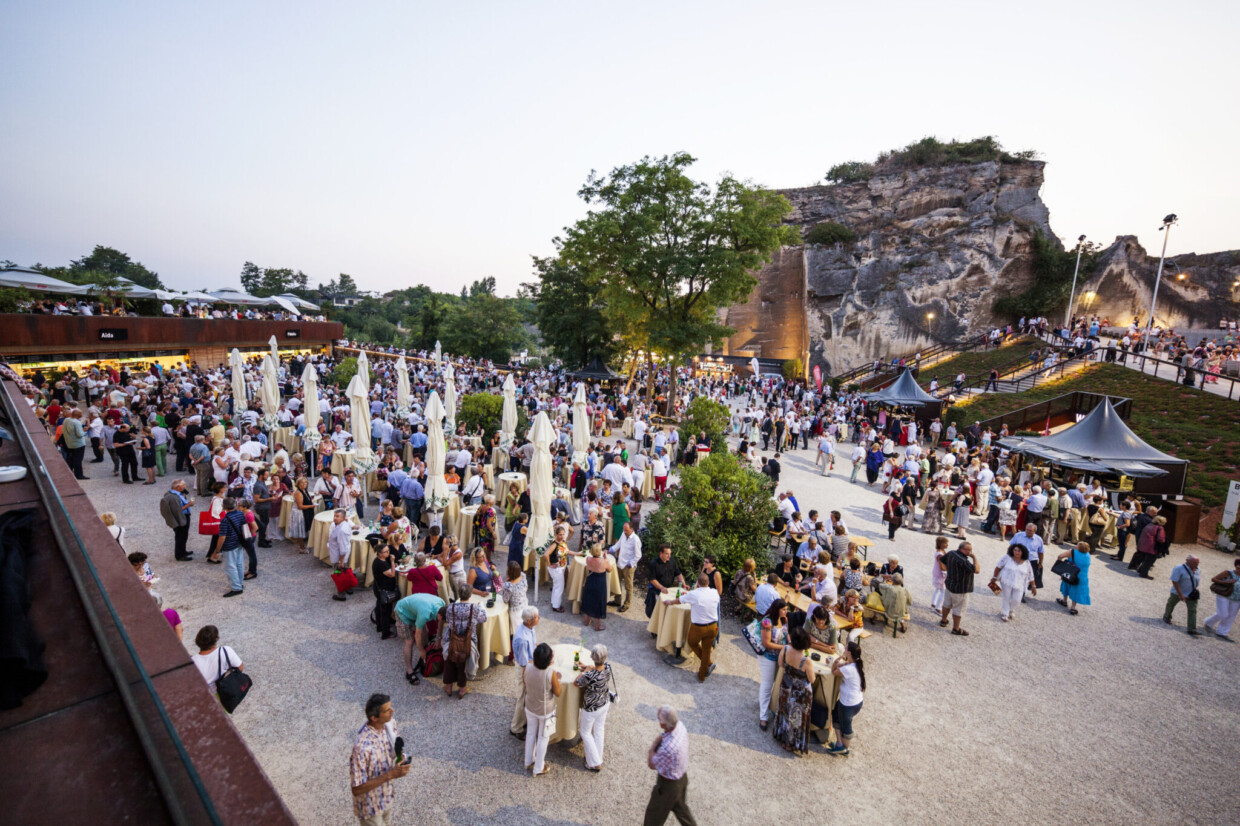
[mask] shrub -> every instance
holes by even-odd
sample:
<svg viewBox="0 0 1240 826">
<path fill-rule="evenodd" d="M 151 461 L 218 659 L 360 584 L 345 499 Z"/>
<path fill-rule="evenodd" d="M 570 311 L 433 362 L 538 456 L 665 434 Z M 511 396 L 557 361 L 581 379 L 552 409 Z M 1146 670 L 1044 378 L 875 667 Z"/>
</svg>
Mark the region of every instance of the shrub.
<svg viewBox="0 0 1240 826">
<path fill-rule="evenodd" d="M 726 437 L 730 416 L 728 408 L 724 405 L 705 397 L 696 397 L 687 407 L 685 416 L 681 420 L 680 434 L 682 445 L 688 444 L 688 437 L 696 437 L 700 433 L 705 432 L 713 448 L 726 452 Z"/>
<path fill-rule="evenodd" d="M 867 180 L 873 176 L 875 172 L 874 164 L 854 161 L 834 165 L 827 173 L 825 178 L 832 183 L 853 183 Z"/>
<path fill-rule="evenodd" d="M 354 357 L 347 357 L 339 362 L 335 368 L 328 375 L 328 383 L 336 385 L 342 390 L 344 390 L 357 372 L 357 359 Z"/>
<path fill-rule="evenodd" d="M 800 358 L 784 360 L 782 367 L 782 373 L 785 379 L 790 380 L 795 380 L 803 378 L 804 374 L 804 365 Z"/>
<path fill-rule="evenodd" d="M 811 228 L 805 235 L 805 242 L 814 245 L 833 245 L 839 243 L 850 243 L 856 240 L 856 233 L 842 224 L 828 221 L 820 223 Z"/>
<path fill-rule="evenodd" d="M 647 535 L 646 546 L 651 554 L 663 541 L 671 545 L 674 557 L 683 571 L 698 571 L 704 554 L 712 554 L 727 577 L 740 568 L 746 558 L 754 558 L 760 575 L 767 569 L 769 561 L 767 552 L 768 526 L 778 512 L 772 497 L 773 483 L 766 477 L 746 467 L 731 453 L 719 451 L 705 456 L 695 465 L 682 468 L 679 484 L 671 488 L 657 511 L 642 519 Z"/>
<path fill-rule="evenodd" d="M 501 428 L 503 401 L 502 395 L 487 393 L 472 393 L 462 398 L 458 407 L 457 416 L 458 424 L 464 423 L 470 433 L 474 433 L 481 426 L 484 432 L 484 439 L 488 439 Z M 517 435 L 522 436 L 528 431 L 529 423 L 525 409 L 518 404 L 517 413 Z"/>
</svg>

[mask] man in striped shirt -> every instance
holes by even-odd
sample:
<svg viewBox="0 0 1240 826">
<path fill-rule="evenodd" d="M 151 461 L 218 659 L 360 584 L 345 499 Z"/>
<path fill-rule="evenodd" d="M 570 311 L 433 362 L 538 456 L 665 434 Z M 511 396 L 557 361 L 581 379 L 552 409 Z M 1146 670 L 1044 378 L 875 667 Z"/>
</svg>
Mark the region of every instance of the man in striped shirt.
<svg viewBox="0 0 1240 826">
<path fill-rule="evenodd" d="M 681 826 L 696 826 L 696 821 L 687 805 L 687 783 L 688 749 L 687 732 L 683 724 L 679 722 L 677 711 L 669 706 L 661 706 L 656 714 L 662 732 L 655 740 L 648 753 L 648 766 L 659 774 L 644 816 L 644 826 L 663 826 L 669 814 L 674 812 Z"/>
</svg>

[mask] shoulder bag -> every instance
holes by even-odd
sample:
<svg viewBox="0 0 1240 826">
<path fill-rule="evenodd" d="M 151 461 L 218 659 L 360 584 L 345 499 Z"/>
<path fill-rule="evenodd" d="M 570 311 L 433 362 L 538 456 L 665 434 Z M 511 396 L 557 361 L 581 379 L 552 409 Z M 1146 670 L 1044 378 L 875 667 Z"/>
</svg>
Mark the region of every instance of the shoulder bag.
<svg viewBox="0 0 1240 826">
<path fill-rule="evenodd" d="M 451 622 L 449 629 L 449 644 L 448 649 L 445 653 L 445 658 L 459 665 L 465 664 L 469 658 L 471 652 L 473 621 L 475 607 L 471 602 L 468 619 L 463 633 L 457 632 L 459 618 L 454 618 Z"/>
<path fill-rule="evenodd" d="M 1058 576 L 1069 585 L 1075 585 L 1079 583 L 1080 568 L 1068 558 L 1057 560 L 1053 565 L 1051 571 Z"/>
<path fill-rule="evenodd" d="M 212 515 L 209 509 L 200 512 L 198 516 L 198 533 L 201 535 L 209 535 L 214 536 L 219 534 L 220 518 Z"/>
<path fill-rule="evenodd" d="M 757 618 L 743 628 L 743 635 L 758 656 L 765 656 L 766 650 L 762 643 L 762 637 L 761 618 Z"/>
<path fill-rule="evenodd" d="M 1231 597 L 1234 591 L 1237 578 L 1234 573 L 1228 572 L 1231 573 L 1231 580 L 1223 582 L 1212 582 L 1209 590 L 1216 595 L 1223 597 Z"/>
<path fill-rule="evenodd" d="M 218 666 L 222 672 L 216 682 L 216 686 L 220 701 L 226 712 L 231 714 L 246 696 L 252 685 L 252 678 L 236 667 L 231 667 L 231 661 L 222 645 L 216 660 L 223 658 L 224 662 Z M 224 671 L 224 665 L 229 666 Z"/>
</svg>

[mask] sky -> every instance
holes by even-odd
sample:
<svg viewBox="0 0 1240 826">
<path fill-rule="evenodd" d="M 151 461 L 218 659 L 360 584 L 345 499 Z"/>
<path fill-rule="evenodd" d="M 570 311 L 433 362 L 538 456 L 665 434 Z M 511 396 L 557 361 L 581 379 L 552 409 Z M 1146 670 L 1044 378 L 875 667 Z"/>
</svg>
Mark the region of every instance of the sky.
<svg viewBox="0 0 1240 826">
<path fill-rule="evenodd" d="M 237 286 L 243 262 L 304 270 L 312 285 L 349 272 L 364 290 L 384 291 L 423 283 L 447 292 L 492 274 L 504 295 L 532 279 L 529 256 L 553 254 L 553 238 L 586 213 L 577 191 L 590 172 L 683 150 L 697 157 L 692 175 L 712 182 L 725 172 L 770 188 L 814 185 L 837 162 L 868 159 L 931 134 L 942 139 L 996 135 L 1009 150 L 1035 149 L 1047 164 L 1043 194 L 1055 233 L 1070 242 L 1082 233 L 1104 245 L 1128 233 L 1157 253 L 1162 216 L 1178 213 L 1168 254 L 1240 249 L 1240 164 L 1237 160 L 1240 2 L 885 2 L 508 2 L 432 3 L 218 2 L 209 4 L 8 0 L 0 5 L 0 259 L 60 266 L 102 244 L 123 250 L 181 290 Z"/>
</svg>

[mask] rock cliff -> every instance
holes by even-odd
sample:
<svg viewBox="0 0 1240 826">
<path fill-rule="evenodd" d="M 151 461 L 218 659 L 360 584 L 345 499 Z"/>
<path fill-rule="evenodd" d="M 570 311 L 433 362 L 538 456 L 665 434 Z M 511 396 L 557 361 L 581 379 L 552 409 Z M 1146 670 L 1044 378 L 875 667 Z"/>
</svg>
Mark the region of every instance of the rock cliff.
<svg viewBox="0 0 1240 826">
<path fill-rule="evenodd" d="M 748 303 L 722 311 L 723 322 L 738 330 L 725 344 L 725 354 L 781 359 L 806 358 L 829 376 L 879 358 L 909 353 L 942 341 L 961 341 L 1013 319 L 997 318 L 992 309 L 997 298 L 1024 292 L 1035 283 L 1030 245 L 1036 231 L 1059 243 L 1049 225 L 1049 211 L 1038 195 L 1043 181 L 1043 161 L 992 161 L 881 172 L 862 182 L 779 190 L 794 207 L 787 221 L 807 230 L 823 222 L 839 223 L 857 235 L 853 242 L 783 248 L 758 275 L 759 283 Z M 1157 321 L 1180 327 L 1215 327 L 1221 317 L 1234 318 L 1240 293 L 1240 252 L 1179 256 L 1168 266 L 1159 295 Z M 1158 258 L 1148 256 L 1132 236 L 1122 236 L 1101 255 L 1093 276 L 1078 287 L 1078 295 L 1092 294 L 1077 307 L 1122 323 L 1147 314 Z"/>
<path fill-rule="evenodd" d="M 1159 289 L 1155 318 L 1156 325 L 1178 329 L 1217 329 L 1220 319 L 1235 320 L 1240 313 L 1240 284 L 1240 250 L 1197 255 L 1192 253 L 1168 257 Z M 1093 274 L 1080 287 L 1075 312 L 1101 316 L 1116 325 L 1125 325 L 1137 317 L 1143 325 L 1148 319 L 1151 297 L 1159 263 L 1158 252 L 1150 256 L 1134 236 L 1119 236 L 1112 245 L 1101 253 Z"/>
</svg>

